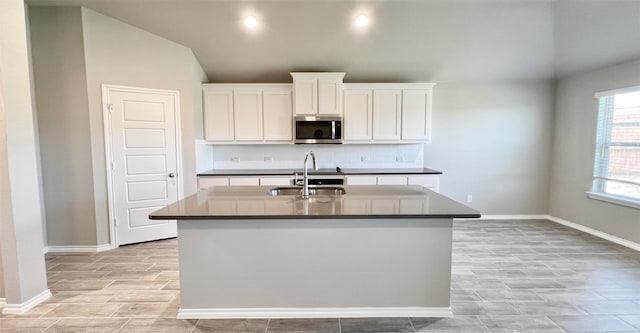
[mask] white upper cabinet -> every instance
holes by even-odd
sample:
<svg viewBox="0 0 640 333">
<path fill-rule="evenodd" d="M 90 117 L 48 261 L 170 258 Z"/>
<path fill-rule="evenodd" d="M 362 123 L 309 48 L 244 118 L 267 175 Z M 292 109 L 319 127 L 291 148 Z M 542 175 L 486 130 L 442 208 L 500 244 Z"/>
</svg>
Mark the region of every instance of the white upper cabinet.
<svg viewBox="0 0 640 333">
<path fill-rule="evenodd" d="M 218 86 L 205 86 L 203 90 L 204 92 L 204 113 L 205 139 L 211 141 L 228 141 L 230 142 L 234 140 L 234 119 L 233 96 L 233 89 L 228 87 Z"/>
<path fill-rule="evenodd" d="M 343 119 L 344 141 L 370 141 L 372 138 L 372 115 L 373 109 L 372 105 L 373 95 L 372 90 L 362 89 L 344 89 L 344 115 Z"/>
<path fill-rule="evenodd" d="M 431 94 L 434 83 L 367 83 L 355 84 L 344 84 L 344 115 L 343 128 L 345 128 L 344 143 L 396 143 L 429 142 L 431 129 Z"/>
<path fill-rule="evenodd" d="M 263 109 L 264 141 L 280 141 L 291 142 L 293 138 L 292 121 L 292 89 L 290 85 L 283 85 L 281 86 L 275 86 L 265 87 L 263 91 Z"/>
<path fill-rule="evenodd" d="M 402 140 L 407 141 L 430 141 L 431 135 L 431 89 L 408 89 L 402 91 Z"/>
<path fill-rule="evenodd" d="M 294 114 L 298 115 L 337 114 L 342 114 L 342 94 L 343 80 L 345 73 L 329 73 L 318 72 L 320 73 L 309 72 L 301 73 L 292 71 L 293 83 Z"/>
<path fill-rule="evenodd" d="M 263 139 L 263 109 L 262 90 L 258 87 L 249 87 L 245 88 L 236 88 L 234 91 L 234 129 L 236 141 L 259 141 Z"/>
<path fill-rule="evenodd" d="M 288 84 L 206 84 L 203 88 L 204 93 L 205 139 L 213 143 L 292 143 L 292 86 Z"/>
<path fill-rule="evenodd" d="M 399 141 L 401 138 L 402 100 L 402 90 L 393 89 L 395 90 L 380 89 L 373 92 L 373 140 L 390 141 Z"/>
</svg>

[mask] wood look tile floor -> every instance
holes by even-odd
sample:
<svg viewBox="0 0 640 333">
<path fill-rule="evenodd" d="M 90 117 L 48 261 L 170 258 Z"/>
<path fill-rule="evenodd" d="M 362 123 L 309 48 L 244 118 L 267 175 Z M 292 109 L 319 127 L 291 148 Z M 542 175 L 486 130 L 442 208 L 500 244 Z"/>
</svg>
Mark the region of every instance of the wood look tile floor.
<svg viewBox="0 0 640 333">
<path fill-rule="evenodd" d="M 49 285 L 54 297 L 23 315 L 0 315 L 0 332 L 301 332 L 384 332 L 388 333 L 403 332 L 640 332 L 640 253 L 549 221 L 483 221 L 454 222 L 452 297 L 453 318 L 379 318 L 236 320 L 176 320 L 179 292 L 176 239 L 125 246 L 115 250 L 94 254 L 48 254 L 46 258 Z"/>
</svg>

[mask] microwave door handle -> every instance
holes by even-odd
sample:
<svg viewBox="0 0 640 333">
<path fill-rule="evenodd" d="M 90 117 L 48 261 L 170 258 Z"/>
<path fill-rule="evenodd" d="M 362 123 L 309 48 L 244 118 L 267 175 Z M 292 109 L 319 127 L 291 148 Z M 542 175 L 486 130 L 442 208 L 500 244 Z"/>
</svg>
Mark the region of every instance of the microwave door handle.
<svg viewBox="0 0 640 333">
<path fill-rule="evenodd" d="M 336 130 L 335 121 L 331 121 L 332 127 L 331 125 L 332 129 L 332 134 L 331 139 L 334 139 L 335 141 L 336 135 Z"/>
</svg>

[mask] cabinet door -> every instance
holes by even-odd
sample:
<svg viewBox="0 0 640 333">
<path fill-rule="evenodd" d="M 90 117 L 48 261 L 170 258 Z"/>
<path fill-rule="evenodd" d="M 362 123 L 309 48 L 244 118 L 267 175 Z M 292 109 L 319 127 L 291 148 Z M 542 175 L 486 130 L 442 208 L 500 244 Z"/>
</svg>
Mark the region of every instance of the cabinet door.
<svg viewBox="0 0 640 333">
<path fill-rule="evenodd" d="M 277 177 L 273 176 L 275 177 L 260 177 L 260 185 L 263 186 L 288 186 L 292 185 L 292 181 L 290 177 L 288 176 L 281 176 Z"/>
<path fill-rule="evenodd" d="M 276 88 L 265 88 L 263 91 L 263 109 L 264 141 L 292 141 L 292 137 L 293 133 L 292 128 L 292 95 L 291 88 L 281 87 Z"/>
<path fill-rule="evenodd" d="M 212 186 L 228 186 L 229 182 L 228 177 L 223 177 L 216 176 L 212 177 L 198 177 L 198 185 L 199 189 L 205 189 Z"/>
<path fill-rule="evenodd" d="M 408 185 L 419 185 L 430 189 L 434 191 L 438 192 L 439 188 L 439 175 L 409 175 L 408 178 Z"/>
<path fill-rule="evenodd" d="M 359 175 L 351 176 L 351 175 L 345 177 L 347 185 L 376 185 L 377 183 L 377 178 L 375 175 L 371 176 L 367 175 Z"/>
<path fill-rule="evenodd" d="M 258 186 L 259 184 L 259 177 L 230 177 L 229 180 L 229 185 L 232 186 Z"/>
<path fill-rule="evenodd" d="M 261 89 L 236 89 L 234 92 L 234 119 L 235 141 L 263 141 L 262 95 Z"/>
<path fill-rule="evenodd" d="M 407 185 L 407 177 L 403 175 L 385 175 L 383 176 L 378 176 L 377 183 L 379 185 Z"/>
<path fill-rule="evenodd" d="M 318 79 L 318 114 L 342 114 L 342 79 Z"/>
<path fill-rule="evenodd" d="M 318 104 L 318 86 L 317 88 L 318 80 L 316 79 L 308 79 L 300 78 L 298 79 L 294 79 L 294 98 L 295 102 L 294 107 L 294 111 L 296 115 L 313 114 L 317 114 L 318 112 L 317 108 Z"/>
<path fill-rule="evenodd" d="M 430 90 L 415 89 L 417 90 L 403 90 L 402 97 L 402 140 L 415 141 L 430 141 L 431 113 L 431 95 Z"/>
<path fill-rule="evenodd" d="M 402 90 L 375 90 L 373 94 L 373 140 L 392 141 L 397 141 L 401 139 Z"/>
<path fill-rule="evenodd" d="M 344 137 L 344 141 L 368 141 L 372 139 L 372 90 L 361 90 L 344 90 L 344 123 L 343 121 Z"/>
<path fill-rule="evenodd" d="M 232 89 L 207 89 L 205 86 L 204 95 L 204 112 L 205 134 L 205 139 L 209 141 L 234 141 L 234 127 L 233 104 L 233 93 Z"/>
</svg>

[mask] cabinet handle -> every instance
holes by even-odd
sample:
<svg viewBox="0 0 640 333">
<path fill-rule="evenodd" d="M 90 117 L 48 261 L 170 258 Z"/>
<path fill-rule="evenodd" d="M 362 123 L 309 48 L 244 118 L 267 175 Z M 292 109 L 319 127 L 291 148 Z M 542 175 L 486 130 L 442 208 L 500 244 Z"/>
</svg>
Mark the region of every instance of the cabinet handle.
<svg viewBox="0 0 640 333">
<path fill-rule="evenodd" d="M 174 178 L 175 177 L 175 173 L 172 172 L 167 175 L 171 178 Z"/>
</svg>

